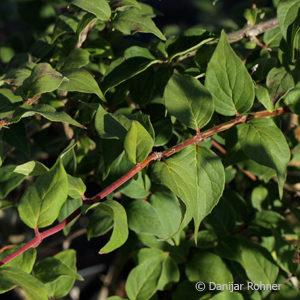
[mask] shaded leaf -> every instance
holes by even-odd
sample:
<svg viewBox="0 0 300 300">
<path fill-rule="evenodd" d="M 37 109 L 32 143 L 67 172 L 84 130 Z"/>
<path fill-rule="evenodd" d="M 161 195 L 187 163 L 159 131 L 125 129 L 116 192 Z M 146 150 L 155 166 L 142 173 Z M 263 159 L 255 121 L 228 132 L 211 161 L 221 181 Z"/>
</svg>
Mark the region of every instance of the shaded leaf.
<svg viewBox="0 0 300 300">
<path fill-rule="evenodd" d="M 144 161 L 147 157 L 151 151 L 154 144 L 154 142 L 152 138 L 146 129 L 137 121 L 132 121 L 131 126 L 125 137 L 124 144 L 124 149 L 127 156 L 131 162 L 136 163 L 140 163 Z"/>
<path fill-rule="evenodd" d="M 185 125 L 195 130 L 200 129 L 208 123 L 212 116 L 213 112 L 214 106 L 212 98 L 206 88 L 196 79 L 191 76 L 185 76 L 177 74 L 174 74 L 169 81 L 165 89 L 164 96 L 166 106 L 169 113 L 173 115 L 177 118 Z"/>
<path fill-rule="evenodd" d="M 219 256 L 213 253 L 209 252 L 197 252 L 186 265 L 186 274 L 189 280 L 193 282 L 198 281 L 204 282 L 206 283 L 213 282 L 217 284 L 222 284 L 234 281 L 233 280 L 232 274 L 225 264 Z"/>
<path fill-rule="evenodd" d="M 23 271 L 16 268 L 8 267 L 0 268 L 0 293 L 4 293 L 13 286 L 16 285 L 20 286 L 25 292 L 28 299 L 31 300 L 48 300 L 47 291 L 45 287 L 39 280 Z"/>
<path fill-rule="evenodd" d="M 279 25 L 282 33 L 285 39 L 287 38 L 287 34 L 288 28 L 296 19 L 298 15 L 298 11 L 300 6 L 300 2 L 297 0 L 289 0 L 285 1 L 280 1 L 277 10 L 277 16 Z"/>
<path fill-rule="evenodd" d="M 285 179 L 287 166 L 290 159 L 290 150 L 283 134 L 271 119 L 255 119 L 245 124 L 238 125 L 238 137 L 243 150 L 248 157 L 258 163 L 271 168 L 275 170 L 277 174 L 280 198 L 282 196 L 283 190 L 283 186 Z"/>
<path fill-rule="evenodd" d="M 134 56 L 119 62 L 115 67 L 111 66 L 111 67 L 105 74 L 102 83 L 103 89 L 105 93 L 110 89 L 116 86 L 138 74 L 144 71 L 152 65 L 158 63 L 159 60 L 150 59 L 147 57 Z"/>
</svg>

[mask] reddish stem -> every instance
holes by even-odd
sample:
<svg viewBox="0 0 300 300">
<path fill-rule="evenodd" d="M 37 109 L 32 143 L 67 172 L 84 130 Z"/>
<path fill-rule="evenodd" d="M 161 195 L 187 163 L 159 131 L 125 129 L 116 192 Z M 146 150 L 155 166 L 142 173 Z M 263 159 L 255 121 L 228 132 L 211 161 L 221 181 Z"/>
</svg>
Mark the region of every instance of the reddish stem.
<svg viewBox="0 0 300 300">
<path fill-rule="evenodd" d="M 148 156 L 146 160 L 141 163 L 136 164 L 128 173 L 124 175 L 108 187 L 96 195 L 90 198 L 86 198 L 83 194 L 82 199 L 84 203 L 90 205 L 102 199 L 109 194 L 117 189 L 117 188 L 130 179 L 137 173 L 148 165 L 150 162 L 166 158 L 192 144 L 196 144 L 217 133 L 227 130 L 235 125 L 244 123 L 255 118 L 261 118 L 279 115 L 290 111 L 286 108 L 279 108 L 273 112 L 263 111 L 247 115 L 239 115 L 234 119 L 214 127 L 203 132 L 199 132 L 194 136 L 181 143 L 170 148 L 162 152 L 155 152 Z M 13 253 L 0 261 L 0 266 L 10 261 L 30 248 L 36 247 L 46 238 L 53 235 L 61 230 L 81 213 L 81 208 L 79 208 L 59 224 L 41 233 L 35 230 L 37 234 L 35 238 Z"/>
</svg>

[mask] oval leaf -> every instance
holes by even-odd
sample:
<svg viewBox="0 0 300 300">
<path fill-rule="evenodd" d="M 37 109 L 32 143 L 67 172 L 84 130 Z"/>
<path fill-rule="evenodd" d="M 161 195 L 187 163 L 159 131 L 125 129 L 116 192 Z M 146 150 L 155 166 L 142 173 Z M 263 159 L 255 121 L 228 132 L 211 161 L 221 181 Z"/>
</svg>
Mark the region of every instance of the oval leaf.
<svg viewBox="0 0 300 300">
<path fill-rule="evenodd" d="M 289 0 L 285 1 L 280 1 L 277 10 L 277 14 L 279 26 L 283 35 L 286 40 L 287 37 L 287 31 L 289 26 L 294 22 L 298 15 L 298 11 L 300 6 L 300 4 L 299 0 Z"/>
<path fill-rule="evenodd" d="M 47 291 L 45 287 L 39 280 L 32 276 L 19 269 L 10 267 L 4 267 L 0 269 L 0 294 L 8 290 L 7 287 L 17 285 L 21 287 L 25 291 L 26 295 L 29 300 L 48 300 Z"/>
<path fill-rule="evenodd" d="M 65 75 L 65 79 L 59 87 L 59 90 L 63 90 L 73 92 L 89 93 L 93 93 L 97 95 L 102 101 L 106 101 L 106 100 L 96 81 L 90 73 L 84 69 L 72 69 L 70 70 L 66 70 L 61 72 Z"/>
<path fill-rule="evenodd" d="M 138 74 L 142 72 L 148 68 L 155 63 L 159 62 L 159 60 L 154 60 L 146 57 L 134 56 L 136 57 L 131 57 L 121 62 L 116 64 L 116 66 L 108 70 L 103 79 L 102 85 L 105 92 Z"/>
<path fill-rule="evenodd" d="M 287 166 L 290 159 L 290 150 L 285 138 L 282 133 L 271 119 L 255 119 L 245 124 L 238 125 L 238 138 L 243 150 L 248 157 L 258 163 L 271 168 L 275 170 L 277 174 L 280 198 L 282 196 L 283 190 L 283 186 L 285 179 Z"/>
<path fill-rule="evenodd" d="M 115 201 L 111 200 L 107 200 L 97 205 L 107 212 L 111 217 L 114 221 L 114 225 L 112 234 L 108 243 L 98 252 L 101 254 L 105 254 L 111 252 L 119 247 L 125 243 L 128 237 L 128 230 L 127 217 L 126 212 L 122 205 Z M 98 221 L 101 222 L 101 220 Z"/>
<path fill-rule="evenodd" d="M 26 225 L 32 228 L 40 228 L 48 226 L 52 224 L 58 216 L 61 208 L 67 198 L 68 188 L 68 182 L 67 175 L 59 158 L 54 166 L 46 173 L 38 177 L 34 184 L 29 187 L 19 202 L 18 209 L 20 217 Z"/>
<path fill-rule="evenodd" d="M 51 92 L 55 90 L 59 87 L 63 80 L 63 75 L 53 69 L 51 65 L 46 63 L 40 63 L 35 66 L 32 71 L 30 76 L 24 81 L 23 86 L 23 90 L 25 90 L 26 97 L 31 98 L 42 93 Z"/>
<path fill-rule="evenodd" d="M 111 10 L 109 5 L 107 1 L 105 0 L 88 0 L 90 1 L 82 0 L 73 0 L 72 3 L 73 4 L 84 10 L 93 14 L 102 21 L 105 21 L 109 19 L 111 15 Z"/>
<path fill-rule="evenodd" d="M 147 131 L 139 122 L 134 120 L 133 122 L 132 120 L 131 126 L 125 137 L 124 144 L 125 153 L 126 153 L 130 161 L 134 163 L 138 163 L 143 162 L 151 151 L 154 144 L 154 141 L 150 135 Z"/>
<path fill-rule="evenodd" d="M 223 192 L 225 181 L 225 175 L 224 168 L 219 158 L 211 151 L 203 147 L 191 145 L 172 157 L 163 162 L 156 162 L 154 165 L 152 175 L 156 181 L 166 186 L 176 194 L 186 204 L 186 222 L 193 218 L 195 225 L 195 232 L 197 232 L 201 221 L 211 212 L 213 208 L 218 202 Z"/>
<path fill-rule="evenodd" d="M 232 49 L 228 42 L 225 32 L 223 31 L 219 42 L 208 65 L 206 75 L 205 85 L 212 95 L 215 103 L 215 110 L 219 113 L 228 116 L 236 115 L 238 113 L 243 113 L 248 111 L 252 106 L 254 99 L 254 86 L 251 78 L 246 68 L 242 62 Z"/>
<path fill-rule="evenodd" d="M 212 116 L 214 108 L 212 97 L 204 86 L 196 79 L 191 76 L 185 76 L 178 74 L 174 74 L 170 79 L 165 89 L 164 94 L 165 104 L 169 112 L 182 122 L 185 125 L 196 130 L 201 128 L 208 123 Z"/>
</svg>

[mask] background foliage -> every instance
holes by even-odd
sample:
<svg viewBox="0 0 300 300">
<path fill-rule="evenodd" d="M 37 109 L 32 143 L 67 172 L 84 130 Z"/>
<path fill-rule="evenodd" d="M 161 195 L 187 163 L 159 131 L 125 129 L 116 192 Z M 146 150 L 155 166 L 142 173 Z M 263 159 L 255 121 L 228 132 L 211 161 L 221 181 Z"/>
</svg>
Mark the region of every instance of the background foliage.
<svg viewBox="0 0 300 300">
<path fill-rule="evenodd" d="M 140 1 L 130 0 L 16 1 L 8 0 L 0 3 L 0 68 L 0 200 L 1 243 L 0 290 L 4 297 L 18 299 L 25 296 L 29 299 L 94 299 L 152 299 L 299 299 L 300 294 L 298 289 L 299 269 L 298 239 L 300 224 L 299 202 L 300 132 L 299 121 L 299 0 L 242 2 L 233 7 L 230 2 L 214 1 Z M 200 281 L 220 283 L 252 283 L 281 284 L 280 291 L 197 291 L 194 284 Z M 273 25 L 261 32 L 247 33 L 235 40 L 230 32 L 262 23 L 276 17 Z M 167 11 L 173 12 L 177 19 L 170 20 Z M 113 183 L 120 179 L 124 184 L 120 186 Z"/>
</svg>

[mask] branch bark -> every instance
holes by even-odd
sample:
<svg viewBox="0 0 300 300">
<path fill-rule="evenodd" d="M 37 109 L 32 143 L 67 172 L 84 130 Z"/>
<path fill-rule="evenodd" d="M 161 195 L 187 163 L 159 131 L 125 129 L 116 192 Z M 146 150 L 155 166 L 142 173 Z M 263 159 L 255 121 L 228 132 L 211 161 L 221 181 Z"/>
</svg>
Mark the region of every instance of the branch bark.
<svg viewBox="0 0 300 300">
<path fill-rule="evenodd" d="M 270 117 L 280 115 L 289 112 L 288 108 L 282 107 L 272 112 L 266 111 L 262 111 L 245 115 L 239 115 L 234 119 L 216 126 L 205 131 L 198 133 L 185 141 L 170 148 L 162 152 L 154 152 L 148 156 L 148 157 L 144 162 L 136 164 L 131 170 L 101 192 L 90 198 L 88 198 L 82 195 L 82 199 L 86 205 L 90 205 L 104 198 L 109 194 L 114 191 L 124 183 L 131 179 L 134 175 L 144 168 L 153 161 L 160 160 L 168 157 L 193 144 L 198 144 L 215 134 L 225 131 L 236 125 L 244 123 L 252 119 Z M 46 238 L 60 231 L 69 223 L 81 214 L 81 208 L 78 208 L 61 223 L 45 231 L 40 233 L 33 239 L 16 251 L 2 260 L 0 263 L 2 265 L 10 261 L 30 248 L 35 248 Z"/>
<path fill-rule="evenodd" d="M 246 37 L 248 37 L 251 39 L 255 38 L 256 36 L 261 34 L 271 29 L 278 27 L 279 25 L 277 18 L 271 18 L 273 19 L 256 24 L 252 26 L 247 26 L 244 28 L 231 33 L 227 35 L 229 43 L 234 43 L 239 41 Z M 180 57 L 177 61 L 182 61 L 186 59 L 195 55 L 197 51 L 194 51 Z"/>
</svg>

